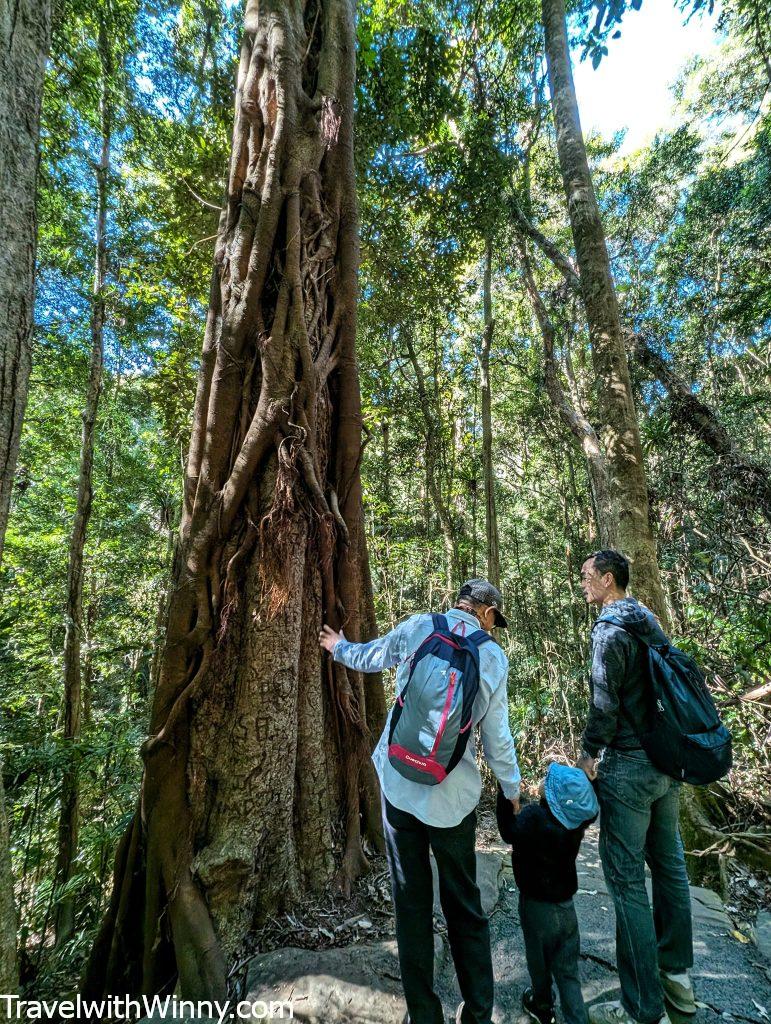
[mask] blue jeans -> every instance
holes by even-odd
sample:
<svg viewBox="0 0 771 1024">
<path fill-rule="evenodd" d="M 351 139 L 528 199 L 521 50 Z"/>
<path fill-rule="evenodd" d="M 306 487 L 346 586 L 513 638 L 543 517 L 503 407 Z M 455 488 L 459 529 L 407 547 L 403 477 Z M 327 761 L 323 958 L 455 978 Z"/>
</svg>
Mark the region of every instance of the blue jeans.
<svg viewBox="0 0 771 1024">
<path fill-rule="evenodd" d="M 680 784 L 657 770 L 642 750 L 621 752 L 608 747 L 599 768 L 598 795 L 601 809 L 599 850 L 606 882 L 615 907 L 617 958 L 623 1008 L 638 1022 L 649 1024 L 659 1021 L 665 1012 L 659 969 L 679 974 L 693 965 L 693 950 L 690 893 L 678 823 Z M 651 870 L 653 905 L 652 913 L 645 885 L 645 862 Z"/>
<path fill-rule="evenodd" d="M 433 886 L 429 850 L 433 850 L 438 870 L 440 899 L 447 926 L 449 942 L 464 1003 L 461 1024 L 490 1024 L 493 1005 L 493 977 L 488 920 L 482 909 L 480 894 L 476 881 L 476 812 L 472 811 L 456 827 L 442 828 L 427 825 L 412 815 L 396 808 L 383 797 L 383 819 L 387 858 L 391 880 L 401 978 L 411 1024 L 444 1024 L 442 1004 L 434 989 Z"/>
</svg>

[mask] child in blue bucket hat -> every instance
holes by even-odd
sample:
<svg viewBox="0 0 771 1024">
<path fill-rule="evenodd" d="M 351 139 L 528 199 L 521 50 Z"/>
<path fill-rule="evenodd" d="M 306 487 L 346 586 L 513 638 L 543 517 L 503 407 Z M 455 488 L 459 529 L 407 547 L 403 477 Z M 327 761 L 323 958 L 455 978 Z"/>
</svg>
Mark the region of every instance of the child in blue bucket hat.
<svg viewBox="0 0 771 1024">
<path fill-rule="evenodd" d="M 498 791 L 497 816 L 501 837 L 512 845 L 512 861 L 515 878 L 520 894 L 519 912 L 531 985 L 522 995 L 522 1007 L 536 1024 L 554 1024 L 553 982 L 557 985 L 562 1013 L 566 1024 L 588 1024 L 578 969 L 580 946 L 578 926 L 573 897 L 577 890 L 576 860 L 586 827 L 597 817 L 599 806 L 593 787 L 583 770 L 552 762 L 540 789 L 540 801 L 527 804 L 516 817 L 511 803 Z"/>
</svg>

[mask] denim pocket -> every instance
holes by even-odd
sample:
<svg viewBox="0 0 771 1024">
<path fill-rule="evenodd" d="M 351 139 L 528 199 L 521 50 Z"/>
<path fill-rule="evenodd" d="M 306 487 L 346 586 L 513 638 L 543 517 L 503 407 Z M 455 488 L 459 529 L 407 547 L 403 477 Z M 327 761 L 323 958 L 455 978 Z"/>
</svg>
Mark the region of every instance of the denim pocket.
<svg viewBox="0 0 771 1024">
<path fill-rule="evenodd" d="M 629 769 L 626 763 L 627 759 L 623 758 L 619 752 L 607 747 L 598 768 L 598 775 L 601 780 L 606 781 L 610 784 L 615 785 L 620 783 L 628 773 Z"/>
<path fill-rule="evenodd" d="M 642 808 L 648 806 L 667 791 L 671 780 L 656 769 L 645 755 L 641 756 L 616 750 L 606 751 L 606 757 L 610 754 L 607 767 L 600 777 L 607 793 L 617 796 L 621 801 L 632 807 Z"/>
</svg>

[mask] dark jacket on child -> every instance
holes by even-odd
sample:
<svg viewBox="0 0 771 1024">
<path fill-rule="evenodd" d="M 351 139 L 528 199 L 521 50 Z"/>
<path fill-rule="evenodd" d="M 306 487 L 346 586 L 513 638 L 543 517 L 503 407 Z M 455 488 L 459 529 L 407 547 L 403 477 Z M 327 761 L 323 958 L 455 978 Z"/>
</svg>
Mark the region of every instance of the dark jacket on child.
<svg viewBox="0 0 771 1024">
<path fill-rule="evenodd" d="M 523 897 L 545 902 L 558 903 L 571 899 L 577 890 L 576 858 L 589 820 L 576 829 L 568 829 L 552 814 L 545 799 L 525 805 L 516 816 L 511 802 L 505 798 L 499 788 L 496 808 L 499 831 L 504 840 L 512 845 L 512 862 L 516 884 Z"/>
</svg>

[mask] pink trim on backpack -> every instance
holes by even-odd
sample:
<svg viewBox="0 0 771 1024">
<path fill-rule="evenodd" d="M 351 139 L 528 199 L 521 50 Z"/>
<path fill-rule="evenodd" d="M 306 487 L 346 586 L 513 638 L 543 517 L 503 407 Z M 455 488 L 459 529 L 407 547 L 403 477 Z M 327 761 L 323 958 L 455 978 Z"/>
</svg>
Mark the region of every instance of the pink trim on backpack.
<svg viewBox="0 0 771 1024">
<path fill-rule="evenodd" d="M 459 731 L 459 734 L 462 734 L 466 732 L 471 728 L 472 724 L 472 720 L 470 719 L 466 726 L 461 728 Z"/>
<path fill-rule="evenodd" d="M 435 740 L 429 756 L 432 760 L 441 741 L 445 729 L 451 706 L 456 684 L 457 674 L 453 669 L 450 674 L 449 684 L 447 694 Z"/>
<path fill-rule="evenodd" d="M 405 748 L 397 744 L 390 744 L 388 750 L 389 757 L 393 757 L 414 768 L 420 771 L 426 772 L 434 776 L 439 783 L 446 778 L 447 774 L 446 770 L 436 762 L 416 755 Z"/>
<path fill-rule="evenodd" d="M 435 637 L 439 639 L 443 642 L 452 647 L 458 650 L 461 650 L 461 646 L 453 641 L 448 637 L 443 635 L 439 633 L 432 633 L 422 642 L 421 646 L 429 641 Z"/>
</svg>

